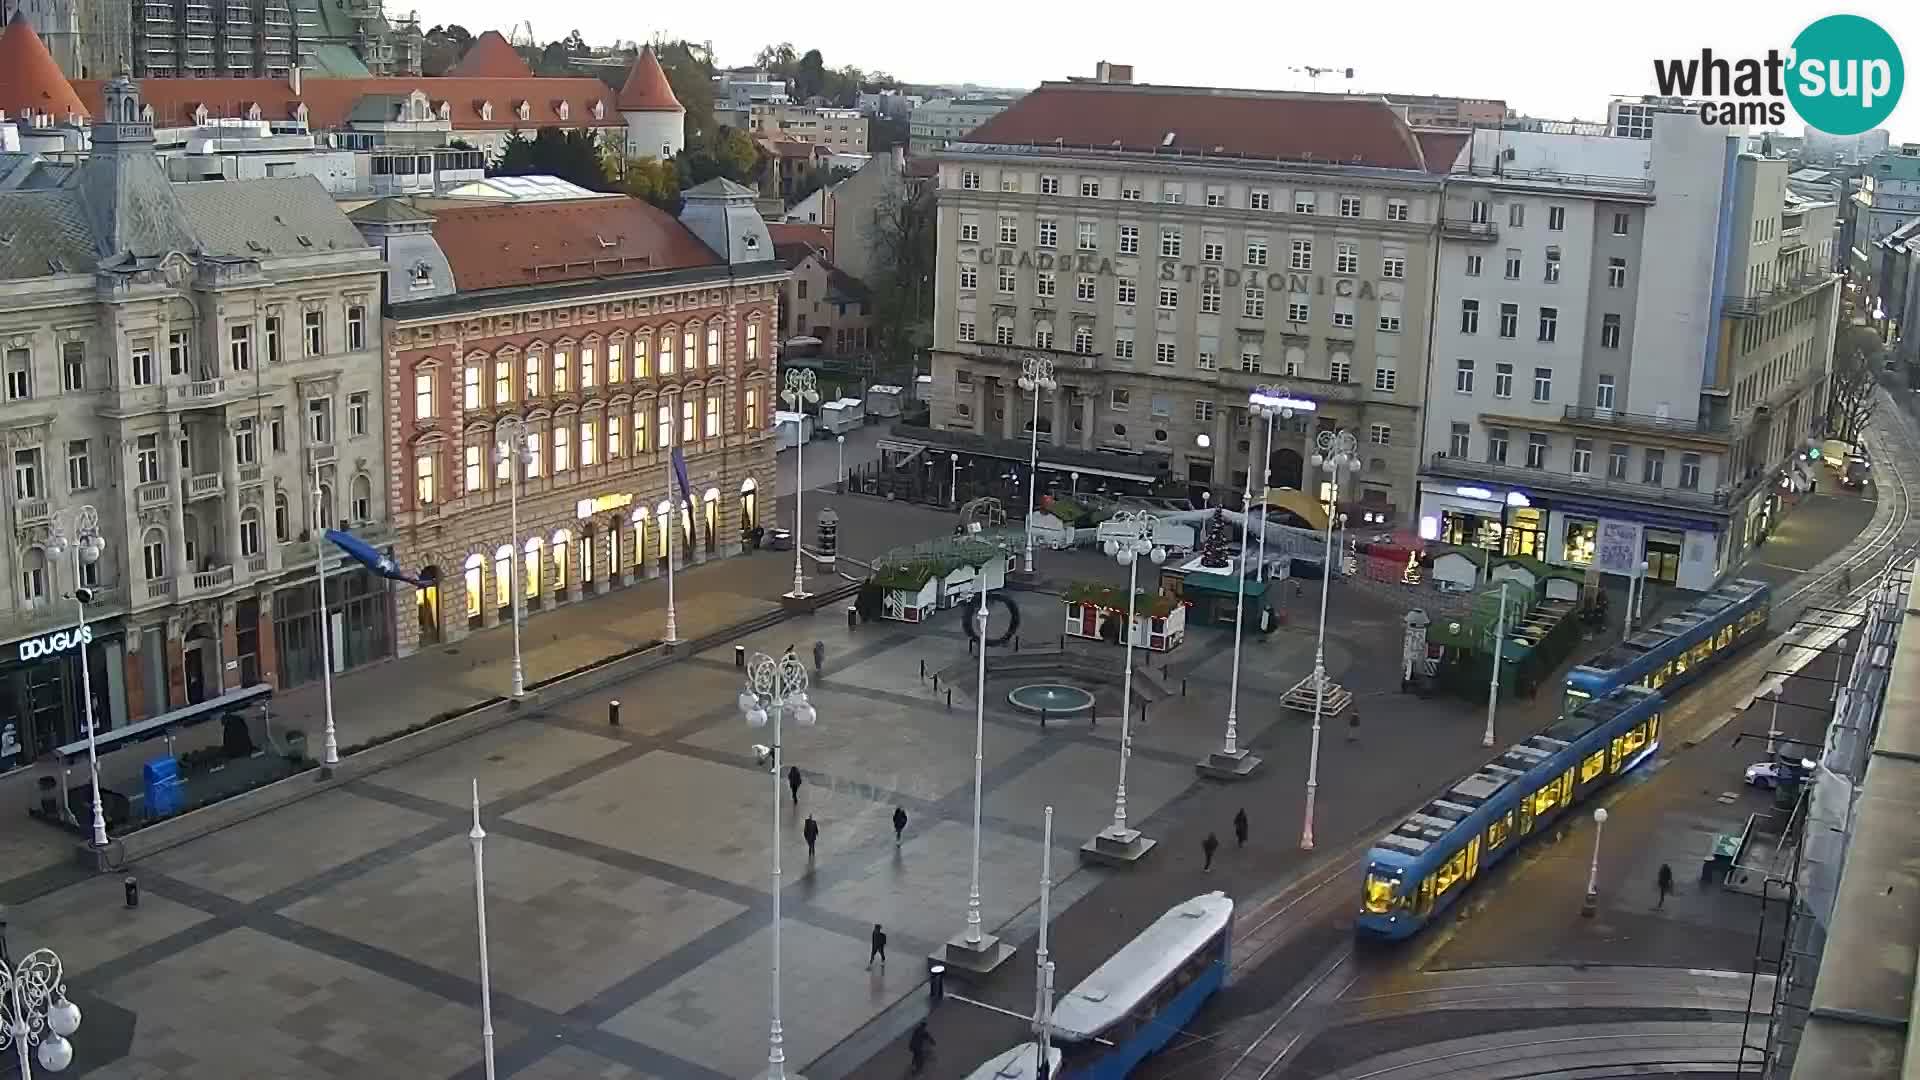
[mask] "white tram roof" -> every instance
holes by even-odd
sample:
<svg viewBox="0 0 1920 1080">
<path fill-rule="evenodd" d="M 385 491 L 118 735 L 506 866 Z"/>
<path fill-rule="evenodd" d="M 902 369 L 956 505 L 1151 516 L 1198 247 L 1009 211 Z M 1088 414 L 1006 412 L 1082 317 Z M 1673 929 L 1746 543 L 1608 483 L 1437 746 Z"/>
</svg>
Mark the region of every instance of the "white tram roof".
<svg viewBox="0 0 1920 1080">
<path fill-rule="evenodd" d="M 1223 891 L 1213 891 L 1176 905 L 1124 946 L 1059 1001 L 1052 1016 L 1057 1040 L 1069 1043 L 1089 1041 L 1134 1011 L 1152 991 L 1178 970 L 1201 946 L 1228 927 L 1235 904 Z"/>
<path fill-rule="evenodd" d="M 1037 1077 L 1035 1043 L 1028 1042 L 1005 1051 L 984 1063 L 968 1075 L 968 1080 L 1033 1080 Z M 1048 1046 L 1048 1052 L 1053 1075 L 1058 1075 L 1062 1057 L 1060 1049 L 1055 1046 Z"/>
</svg>

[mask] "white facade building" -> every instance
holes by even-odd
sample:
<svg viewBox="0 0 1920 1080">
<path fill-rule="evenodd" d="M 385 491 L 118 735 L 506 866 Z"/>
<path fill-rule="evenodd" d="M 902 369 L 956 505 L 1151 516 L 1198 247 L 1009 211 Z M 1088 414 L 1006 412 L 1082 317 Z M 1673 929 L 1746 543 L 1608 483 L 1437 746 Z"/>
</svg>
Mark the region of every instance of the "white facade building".
<svg viewBox="0 0 1920 1080">
<path fill-rule="evenodd" d="M 1705 589 L 1775 523 L 1782 470 L 1820 424 L 1838 291 L 1830 267 L 1834 207 L 1787 196 L 1788 162 L 1750 154 L 1743 134 L 1705 126 L 1693 115 L 1653 111 L 1647 137 L 1477 131 L 1449 177 L 1440 247 L 1419 501 L 1420 531 L 1430 539 L 1626 574 L 1646 561 L 1650 578 L 1691 589 Z"/>
</svg>

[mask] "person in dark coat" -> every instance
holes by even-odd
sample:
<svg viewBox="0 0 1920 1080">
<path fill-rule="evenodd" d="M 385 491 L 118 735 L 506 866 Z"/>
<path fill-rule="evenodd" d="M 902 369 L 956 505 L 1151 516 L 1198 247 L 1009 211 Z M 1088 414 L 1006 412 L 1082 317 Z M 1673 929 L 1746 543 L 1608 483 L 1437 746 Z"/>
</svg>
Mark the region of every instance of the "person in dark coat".
<svg viewBox="0 0 1920 1080">
<path fill-rule="evenodd" d="M 933 1048 L 937 1045 L 927 1028 L 926 1022 L 923 1020 L 916 1025 L 909 1038 L 908 1047 L 911 1059 L 911 1075 L 919 1075 L 924 1071 L 926 1060 Z"/>
<path fill-rule="evenodd" d="M 1360 718 L 1356 709 L 1349 717 L 1347 741 L 1353 743 L 1358 742 L 1360 731 Z"/>
<path fill-rule="evenodd" d="M 1663 907 L 1665 899 L 1674 891 L 1674 876 L 1670 865 L 1663 863 L 1659 869 L 1657 879 L 1658 900 L 1656 907 Z"/>
<path fill-rule="evenodd" d="M 818 824 L 810 814 L 803 825 L 803 835 L 808 851 L 810 861 L 814 858 L 819 831 Z"/>
<path fill-rule="evenodd" d="M 825 647 L 823 642 L 816 640 L 813 646 L 813 656 L 816 678 L 823 674 L 824 667 Z"/>
<path fill-rule="evenodd" d="M 1209 831 L 1202 843 L 1203 857 L 1204 855 L 1203 871 L 1210 871 L 1212 862 L 1217 851 L 1219 843 L 1215 834 Z"/>
<path fill-rule="evenodd" d="M 793 804 L 797 805 L 798 793 L 802 784 L 802 776 L 797 766 L 790 766 L 787 775 L 787 782 L 791 792 Z"/>
<path fill-rule="evenodd" d="M 880 924 L 874 924 L 870 940 L 871 951 L 867 967 L 871 970 L 876 959 L 884 972 L 886 957 L 885 952 L 887 941 L 887 936 Z"/>
<path fill-rule="evenodd" d="M 908 817 L 903 808 L 897 806 L 892 817 L 892 822 L 896 837 L 896 847 L 901 843 L 903 831 L 908 822 Z"/>
<path fill-rule="evenodd" d="M 1242 807 L 1237 812 L 1233 820 L 1233 827 L 1238 847 L 1243 848 L 1248 838 L 1249 828 L 1249 822 L 1245 811 Z"/>
</svg>

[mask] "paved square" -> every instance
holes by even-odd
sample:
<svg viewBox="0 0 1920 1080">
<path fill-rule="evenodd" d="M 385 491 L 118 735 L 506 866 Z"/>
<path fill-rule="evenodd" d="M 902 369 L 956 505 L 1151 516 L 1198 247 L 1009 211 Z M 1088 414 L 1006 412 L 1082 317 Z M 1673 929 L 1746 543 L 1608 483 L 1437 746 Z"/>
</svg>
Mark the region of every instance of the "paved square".
<svg viewBox="0 0 1920 1080">
<path fill-rule="evenodd" d="M 623 749 L 625 742 L 537 723 L 516 721 L 372 776 L 368 783 L 394 791 L 429 798 L 463 809 L 470 807 L 473 781 L 478 780 L 484 815 L 487 804 L 503 795 L 516 792 Z"/>
<path fill-rule="evenodd" d="M 574 1046 L 561 1046 L 534 1063 L 514 1073 L 515 1080 L 673 1080 L 656 1074 L 638 1071 L 625 1065 L 612 1062 Z"/>
<path fill-rule="evenodd" d="M 749 1076 L 766 1065 L 768 1031 L 770 931 L 762 930 L 606 1022 L 604 1028 L 734 1076 Z M 789 920 L 782 929 L 783 1029 L 788 1068 L 795 1072 L 926 977 L 924 957 L 894 954 L 889 971 L 865 970 L 868 942 Z"/>
<path fill-rule="evenodd" d="M 736 700 L 744 684 L 744 676 L 730 667 L 724 669 L 704 664 L 673 664 L 649 676 L 646 694 L 623 694 L 619 687 L 542 707 L 557 720 L 589 731 L 607 728 L 607 707 L 610 700 L 621 699 L 621 730 L 651 736 L 663 735 L 697 717 L 717 711 L 729 719 L 737 714 Z"/>
<path fill-rule="evenodd" d="M 479 1003 L 459 1004 L 425 993 L 355 965 L 243 927 L 167 957 L 110 985 L 113 1000 L 138 1014 L 132 1056 L 154 1080 L 258 1077 L 279 1080 L 336 1080 L 341 1077 L 445 1077 L 480 1060 Z M 509 1043 L 522 1029 L 495 1016 L 496 1039 Z"/>
<path fill-rule="evenodd" d="M 1042 824 L 1046 805 L 1055 806 L 1055 835 L 1060 842 L 1072 840 L 1075 847 L 1111 822 L 1119 764 L 1119 749 L 1077 744 L 1059 748 L 1047 759 L 1013 777 L 994 792 L 987 804 L 987 811 L 1004 819 Z M 1136 752 L 1127 763 L 1128 823 L 1135 828 L 1195 781 L 1192 764 L 1171 764 L 1144 758 Z"/>
<path fill-rule="evenodd" d="M 142 863 L 169 875 L 236 900 L 249 902 L 280 891 L 436 825 L 439 819 L 334 789 L 153 856 Z"/>
<path fill-rule="evenodd" d="M 894 855 L 869 862 L 827 890 L 810 898 L 813 904 L 846 916 L 862 924 L 881 922 L 892 935 L 908 935 L 930 942 L 940 942 L 964 930 L 970 878 L 971 827 L 963 824 L 943 823 L 909 837 Z M 1037 900 L 1041 871 L 1041 844 L 983 829 L 981 861 L 983 927 L 989 933 Z M 1079 843 L 1064 845 L 1064 837 L 1056 836 L 1055 874 L 1056 883 L 1077 867 L 1072 853 Z"/>
<path fill-rule="evenodd" d="M 61 957 L 68 977 L 82 976 L 94 967 L 203 922 L 205 914 L 147 892 L 136 909 L 125 908 L 120 875 L 100 875 L 7 909 L 5 918 L 13 929 L 9 941 L 16 959 L 30 949 L 51 948 Z"/>
<path fill-rule="evenodd" d="M 495 990 L 562 1013 L 696 939 L 742 910 L 740 906 L 573 855 L 495 834 L 486 841 L 491 962 Z M 478 980 L 470 840 L 462 836 L 448 839 L 284 909 L 290 918 L 378 947 L 464 979 Z"/>
</svg>

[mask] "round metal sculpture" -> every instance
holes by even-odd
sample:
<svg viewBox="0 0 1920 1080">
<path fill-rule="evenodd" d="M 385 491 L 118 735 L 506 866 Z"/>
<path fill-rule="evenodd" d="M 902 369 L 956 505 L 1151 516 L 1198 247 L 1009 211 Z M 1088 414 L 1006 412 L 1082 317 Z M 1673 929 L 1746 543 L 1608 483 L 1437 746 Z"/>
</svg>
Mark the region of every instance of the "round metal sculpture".
<svg viewBox="0 0 1920 1080">
<path fill-rule="evenodd" d="M 1071 685 L 1046 683 L 1023 685 L 1009 692 L 1008 699 L 1015 706 L 1029 712 L 1059 715 L 1072 715 L 1087 712 L 1095 706 L 1094 696 L 1086 690 Z"/>
<path fill-rule="evenodd" d="M 987 644 L 991 647 L 1002 647 L 1013 639 L 1019 630 L 1021 613 L 1017 604 L 1008 596 L 998 592 L 986 594 L 986 603 L 997 602 L 1004 606 L 1008 614 L 1006 628 L 999 636 L 987 638 Z M 977 594 L 966 603 L 964 624 L 969 640 L 978 641 L 985 627 L 979 626 L 979 611 L 982 600 L 981 595 Z"/>
</svg>

